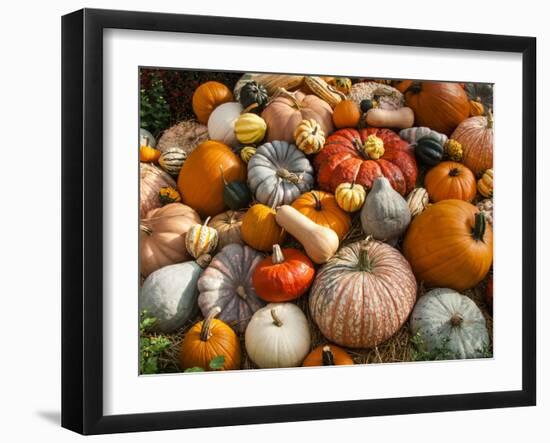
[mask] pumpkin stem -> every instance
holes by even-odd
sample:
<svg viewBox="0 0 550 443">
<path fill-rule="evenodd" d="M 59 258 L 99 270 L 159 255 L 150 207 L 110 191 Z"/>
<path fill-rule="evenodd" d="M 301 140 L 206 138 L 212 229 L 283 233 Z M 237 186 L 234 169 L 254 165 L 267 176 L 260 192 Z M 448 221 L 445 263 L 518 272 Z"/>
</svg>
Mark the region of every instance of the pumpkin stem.
<svg viewBox="0 0 550 443">
<path fill-rule="evenodd" d="M 492 129 L 493 128 L 494 120 L 493 116 L 492 111 L 490 108 L 487 113 L 487 127 L 488 129 Z"/>
<path fill-rule="evenodd" d="M 149 137 L 146 135 L 143 137 L 145 141 L 145 146 L 149 146 Z"/>
<path fill-rule="evenodd" d="M 219 166 L 221 172 L 221 176 L 224 184 L 226 187 L 228 184 L 228 183 L 225 178 L 224 173 L 223 167 L 224 166 L 220 165 Z"/>
<path fill-rule="evenodd" d="M 484 236 L 486 229 L 486 216 L 484 212 L 478 212 L 475 216 L 475 222 L 474 227 L 472 230 L 472 235 L 475 240 L 479 241 L 483 241 Z"/>
<path fill-rule="evenodd" d="M 272 263 L 275 264 L 280 264 L 284 262 L 285 258 L 282 252 L 281 248 L 279 244 L 274 244 L 273 246 Z"/>
<path fill-rule="evenodd" d="M 212 256 L 209 254 L 202 254 L 204 255 L 200 255 L 196 260 L 196 263 L 203 269 L 207 267 L 211 261 L 212 260 Z"/>
<path fill-rule="evenodd" d="M 146 234 L 148 235 L 152 235 L 153 232 L 151 227 L 148 226 L 144 224 L 140 224 L 140 230 Z"/>
<path fill-rule="evenodd" d="M 248 299 L 247 298 L 247 294 L 243 286 L 241 285 L 239 285 L 236 290 L 237 294 L 244 300 Z"/>
<path fill-rule="evenodd" d="M 457 327 L 461 325 L 463 323 L 464 319 L 462 315 L 458 313 L 456 313 L 451 317 L 450 322 L 453 327 Z"/>
<path fill-rule="evenodd" d="M 368 236 L 365 240 L 361 242 L 359 253 L 359 268 L 361 271 L 372 272 L 373 269 L 371 260 L 370 260 L 368 248 L 369 245 L 372 240 L 372 236 Z"/>
<path fill-rule="evenodd" d="M 205 221 L 203 225 L 203 226 L 207 226 L 211 218 L 211 216 L 208 216 Z"/>
<path fill-rule="evenodd" d="M 460 169 L 455 167 L 449 171 L 449 176 L 451 177 L 455 177 L 459 175 L 460 175 Z"/>
<path fill-rule="evenodd" d="M 295 173 L 291 172 L 284 168 L 279 168 L 277 171 L 277 175 L 283 179 L 288 181 L 294 184 L 298 184 L 302 181 L 303 177 L 303 173 L 299 175 Z"/>
<path fill-rule="evenodd" d="M 277 327 L 281 327 L 283 324 L 283 323 L 278 316 L 275 308 L 272 308 L 270 311 L 273 321 L 273 322 Z"/>
<path fill-rule="evenodd" d="M 315 192 L 317 191 L 311 191 L 311 193 L 313 196 L 315 200 L 315 208 L 317 211 L 321 211 L 322 209 L 321 201 L 319 195 Z"/>
<path fill-rule="evenodd" d="M 244 108 L 242 112 L 241 111 L 241 115 L 247 113 L 248 113 L 253 110 L 259 107 L 259 103 L 253 103 L 248 106 L 249 107 Z"/>
<path fill-rule="evenodd" d="M 323 366 L 331 366 L 335 365 L 335 360 L 334 355 L 330 347 L 330 346 L 327 345 L 322 348 L 322 362 Z"/>
<path fill-rule="evenodd" d="M 296 98 L 295 94 L 290 92 L 285 89 L 281 87 L 279 87 L 277 91 L 274 95 L 272 99 L 273 100 L 279 96 L 283 96 L 290 99 L 294 104 L 295 109 L 299 110 L 303 108 Z"/>
<path fill-rule="evenodd" d="M 418 81 L 413 81 L 410 86 L 409 86 L 405 92 L 410 92 L 414 94 L 418 94 L 422 89 L 422 83 Z"/>
<path fill-rule="evenodd" d="M 203 322 L 200 333 L 200 340 L 206 342 L 210 338 L 211 334 L 211 325 L 212 321 L 221 311 L 220 307 L 217 306 L 211 309 L 211 310 Z"/>
</svg>

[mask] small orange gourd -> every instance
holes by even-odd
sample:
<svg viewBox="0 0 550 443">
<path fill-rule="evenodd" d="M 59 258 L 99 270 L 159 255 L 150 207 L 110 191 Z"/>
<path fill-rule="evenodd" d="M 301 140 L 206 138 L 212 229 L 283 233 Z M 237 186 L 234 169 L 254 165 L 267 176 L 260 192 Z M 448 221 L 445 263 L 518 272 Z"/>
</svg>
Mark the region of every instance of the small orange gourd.
<svg viewBox="0 0 550 443">
<path fill-rule="evenodd" d="M 306 357 L 302 366 L 306 367 L 317 366 L 351 365 L 355 364 L 349 354 L 343 349 L 334 345 L 324 344 L 326 345 L 321 345 L 312 350 Z"/>
</svg>

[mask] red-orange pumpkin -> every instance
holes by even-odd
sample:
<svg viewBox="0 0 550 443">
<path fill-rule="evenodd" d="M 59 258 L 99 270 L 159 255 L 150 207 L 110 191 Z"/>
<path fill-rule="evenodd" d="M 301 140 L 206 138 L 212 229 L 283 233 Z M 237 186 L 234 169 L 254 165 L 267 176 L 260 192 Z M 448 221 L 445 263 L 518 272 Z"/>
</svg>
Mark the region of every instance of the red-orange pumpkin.
<svg viewBox="0 0 550 443">
<path fill-rule="evenodd" d="M 215 81 L 209 81 L 202 84 L 196 89 L 192 99 L 192 108 L 200 123 L 206 124 L 210 115 L 216 107 L 222 104 L 233 100 L 233 95 L 229 88 L 223 84 Z"/>
<path fill-rule="evenodd" d="M 466 167 L 460 163 L 449 161 L 445 161 L 429 170 L 425 177 L 424 184 L 432 202 L 436 202 L 449 199 L 457 199 L 470 202 L 475 198 L 477 190 L 475 175 Z"/>
<path fill-rule="evenodd" d="M 318 182 L 321 189 L 334 193 L 338 185 L 342 183 L 356 183 L 370 189 L 375 178 L 381 176 L 385 176 L 396 191 L 403 195 L 414 189 L 418 171 L 413 148 L 390 129 L 370 128 L 358 130 L 349 128 L 338 130 L 327 138 L 324 149 L 314 158 L 314 163 L 317 173 Z M 384 154 L 377 160 L 370 160 L 364 149 L 364 143 L 371 134 L 383 140 Z"/>
<path fill-rule="evenodd" d="M 483 116 L 472 117 L 465 120 L 460 124 L 452 134 L 451 138 L 461 143 L 463 151 L 463 157 L 462 162 L 473 171 L 476 176 L 480 176 L 484 171 L 493 167 L 493 117 L 490 112 L 487 117 Z"/>
<path fill-rule="evenodd" d="M 257 294 L 264 300 L 270 302 L 284 302 L 296 299 L 305 293 L 309 288 L 313 280 L 315 271 L 312 261 L 302 252 L 298 249 L 290 248 L 281 249 L 279 245 L 277 244 L 273 246 L 273 255 L 260 261 L 253 274 L 253 284 Z"/>
</svg>

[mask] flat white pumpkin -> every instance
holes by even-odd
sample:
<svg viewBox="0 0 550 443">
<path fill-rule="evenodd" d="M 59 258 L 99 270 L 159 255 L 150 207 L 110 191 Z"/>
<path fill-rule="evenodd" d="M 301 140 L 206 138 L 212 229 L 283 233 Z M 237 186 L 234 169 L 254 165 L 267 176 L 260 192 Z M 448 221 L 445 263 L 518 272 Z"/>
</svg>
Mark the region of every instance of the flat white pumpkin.
<svg viewBox="0 0 550 443">
<path fill-rule="evenodd" d="M 229 102 L 220 105 L 214 109 L 209 118 L 207 123 L 209 136 L 212 140 L 218 141 L 230 146 L 235 147 L 239 145 L 239 143 L 235 134 L 235 124 L 243 110 L 242 106 L 236 102 Z"/>
</svg>

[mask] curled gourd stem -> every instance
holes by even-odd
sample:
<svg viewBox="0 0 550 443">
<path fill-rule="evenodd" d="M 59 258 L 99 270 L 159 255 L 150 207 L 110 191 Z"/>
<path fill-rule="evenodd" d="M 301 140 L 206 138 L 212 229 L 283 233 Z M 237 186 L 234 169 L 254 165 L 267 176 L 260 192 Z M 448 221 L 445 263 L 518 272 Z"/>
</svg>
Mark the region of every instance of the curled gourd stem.
<svg viewBox="0 0 550 443">
<path fill-rule="evenodd" d="M 311 191 L 312 196 L 313 195 L 315 202 L 315 208 L 317 211 L 321 211 L 322 210 L 322 206 L 321 201 L 319 196 L 315 191 Z"/>
<path fill-rule="evenodd" d="M 276 244 L 274 246 L 273 244 L 273 249 L 272 260 L 273 264 L 280 264 L 284 262 L 285 258 L 282 252 L 280 245 Z"/>
<path fill-rule="evenodd" d="M 153 232 L 151 227 L 144 224 L 140 224 L 140 230 L 146 234 L 150 236 Z"/>
<path fill-rule="evenodd" d="M 248 113 L 253 110 L 259 107 L 259 103 L 253 103 L 248 106 L 249 107 L 244 108 L 242 112 L 240 113 L 243 114 Z"/>
<path fill-rule="evenodd" d="M 203 225 L 205 227 L 207 226 L 211 218 L 211 216 L 208 216 L 205 221 Z"/>
<path fill-rule="evenodd" d="M 458 313 L 456 313 L 451 317 L 450 322 L 453 327 L 457 327 L 461 325 L 463 321 L 464 320 L 462 315 Z"/>
<path fill-rule="evenodd" d="M 283 324 L 283 323 L 278 316 L 275 308 L 272 308 L 270 311 L 273 321 L 273 325 L 274 323 L 277 327 L 281 327 Z"/>
<path fill-rule="evenodd" d="M 335 360 L 334 355 L 330 347 L 330 346 L 327 345 L 322 348 L 322 362 L 323 366 L 331 366 L 335 365 Z"/>
<path fill-rule="evenodd" d="M 277 98 L 278 97 L 282 96 L 288 98 L 293 101 L 295 108 L 299 110 L 300 109 L 302 108 L 301 104 L 299 103 L 294 94 L 281 87 L 279 87 L 270 102 Z"/>
<path fill-rule="evenodd" d="M 486 216 L 484 212 L 478 212 L 475 216 L 475 220 L 474 227 L 472 230 L 472 235 L 475 240 L 479 241 L 483 241 L 485 232 L 486 230 Z"/>
<path fill-rule="evenodd" d="M 211 327 L 212 321 L 221 311 L 220 307 L 216 306 L 211 310 L 203 322 L 200 333 L 200 340 L 206 342 L 210 338 L 211 334 Z"/>
</svg>

